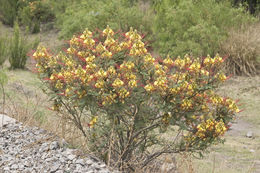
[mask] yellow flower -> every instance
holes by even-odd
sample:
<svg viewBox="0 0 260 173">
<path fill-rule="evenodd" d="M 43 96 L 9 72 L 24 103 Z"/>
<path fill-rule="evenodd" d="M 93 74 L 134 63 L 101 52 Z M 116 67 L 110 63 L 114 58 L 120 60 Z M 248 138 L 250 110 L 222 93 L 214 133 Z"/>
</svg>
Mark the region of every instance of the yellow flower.
<svg viewBox="0 0 260 173">
<path fill-rule="evenodd" d="M 87 38 L 91 38 L 92 36 L 92 32 L 87 29 L 89 28 L 86 28 L 82 35 L 79 37 L 84 40 Z"/>
<path fill-rule="evenodd" d="M 149 54 L 145 56 L 144 57 L 144 62 L 149 64 L 153 64 L 155 61 L 155 59 L 151 56 L 153 55 Z"/>
<path fill-rule="evenodd" d="M 132 88 L 137 87 L 137 83 L 136 80 L 130 80 L 128 83 L 128 85 Z"/>
<path fill-rule="evenodd" d="M 192 102 L 190 101 L 192 100 L 184 99 L 181 105 L 182 108 L 184 109 L 188 109 L 192 107 Z"/>
<path fill-rule="evenodd" d="M 125 34 L 126 37 L 129 38 L 130 38 L 130 36 L 134 34 L 133 28 L 131 27 L 130 26 L 130 31 Z"/>
<path fill-rule="evenodd" d="M 114 67 L 112 66 L 111 65 L 108 69 L 109 74 L 113 74 L 112 75 L 116 74 L 116 71 Z"/>
<path fill-rule="evenodd" d="M 63 87 L 63 83 L 59 80 L 58 80 L 55 86 L 57 89 L 62 89 Z"/>
<path fill-rule="evenodd" d="M 104 58 L 111 58 L 112 57 L 112 53 L 107 50 L 106 50 L 102 53 L 101 57 Z"/>
<path fill-rule="evenodd" d="M 104 44 L 106 46 L 112 46 L 115 42 L 115 41 L 112 37 L 108 36 L 105 41 Z"/>
<path fill-rule="evenodd" d="M 222 74 L 219 74 L 218 78 L 220 81 L 224 81 L 228 78 L 224 75 L 226 74 L 220 73 Z"/>
<path fill-rule="evenodd" d="M 126 73 L 125 76 L 127 80 L 135 80 L 136 79 L 136 75 L 135 75 L 132 73 Z"/>
<path fill-rule="evenodd" d="M 103 43 L 99 43 L 96 47 L 96 52 L 101 53 L 107 49 L 101 44 Z"/>
<path fill-rule="evenodd" d="M 118 78 L 116 78 L 114 82 L 113 81 L 112 85 L 114 88 L 118 88 L 124 85 L 124 82 Z"/>
<path fill-rule="evenodd" d="M 86 60 L 87 63 L 92 63 L 94 61 L 95 57 L 95 55 L 94 55 L 87 57 Z"/>
<path fill-rule="evenodd" d="M 106 29 L 103 30 L 103 36 L 113 36 L 114 34 L 113 30 L 108 26 L 110 25 L 107 25 Z"/>
<path fill-rule="evenodd" d="M 147 92 L 151 92 L 155 90 L 154 86 L 151 84 L 149 84 L 144 87 L 144 88 Z"/>
<path fill-rule="evenodd" d="M 166 90 L 168 88 L 167 81 L 166 77 L 159 77 L 159 79 L 158 77 L 154 83 L 154 87 L 155 86 L 162 90 Z"/>
<path fill-rule="evenodd" d="M 191 71 L 198 72 L 200 70 L 201 66 L 199 62 L 195 62 L 191 64 L 189 68 Z"/>
<path fill-rule="evenodd" d="M 103 78 L 107 76 L 107 72 L 106 72 L 101 68 L 97 73 L 97 77 Z"/>
<path fill-rule="evenodd" d="M 92 48 L 95 44 L 95 40 L 94 40 L 91 38 L 86 38 L 83 42 L 88 48 Z"/>
<path fill-rule="evenodd" d="M 94 116 L 90 122 L 88 123 L 90 124 L 88 124 L 90 128 L 93 128 L 97 121 L 97 116 Z"/>
<path fill-rule="evenodd" d="M 215 61 L 215 62 L 219 63 L 223 63 L 224 62 L 223 58 L 218 55 L 220 54 L 218 54 L 214 57 Z"/>
<path fill-rule="evenodd" d="M 129 91 L 128 91 L 124 88 L 122 89 L 120 89 L 118 93 L 119 93 L 119 98 L 123 99 L 129 96 L 130 95 Z"/>
<path fill-rule="evenodd" d="M 132 62 L 128 61 L 129 62 L 125 62 L 120 65 L 120 68 L 125 68 L 129 70 L 133 69 L 135 66 L 136 65 Z"/>
<path fill-rule="evenodd" d="M 168 55 L 167 58 L 163 60 L 163 63 L 167 65 L 173 65 L 174 62 L 173 61 Z"/>
<path fill-rule="evenodd" d="M 179 57 L 174 61 L 175 66 L 180 67 L 178 68 L 183 68 L 185 65 L 185 61 L 183 60 Z"/>
<path fill-rule="evenodd" d="M 96 88 L 103 88 L 105 83 L 103 80 L 98 80 L 95 85 Z"/>
<path fill-rule="evenodd" d="M 126 49 L 130 46 L 128 42 L 121 42 L 119 46 L 122 48 L 120 49 Z"/>
</svg>

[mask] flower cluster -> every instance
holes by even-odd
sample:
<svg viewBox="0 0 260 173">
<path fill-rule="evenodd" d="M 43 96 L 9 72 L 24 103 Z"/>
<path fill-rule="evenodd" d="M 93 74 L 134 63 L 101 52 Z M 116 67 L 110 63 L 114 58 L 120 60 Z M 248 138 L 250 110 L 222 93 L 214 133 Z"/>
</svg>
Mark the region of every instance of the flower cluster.
<svg viewBox="0 0 260 173">
<path fill-rule="evenodd" d="M 224 120 L 217 121 L 212 119 L 208 119 L 197 126 L 197 129 L 196 136 L 202 139 L 204 139 L 208 137 L 216 137 L 220 135 L 223 135 L 227 129 L 223 121 Z"/>
</svg>

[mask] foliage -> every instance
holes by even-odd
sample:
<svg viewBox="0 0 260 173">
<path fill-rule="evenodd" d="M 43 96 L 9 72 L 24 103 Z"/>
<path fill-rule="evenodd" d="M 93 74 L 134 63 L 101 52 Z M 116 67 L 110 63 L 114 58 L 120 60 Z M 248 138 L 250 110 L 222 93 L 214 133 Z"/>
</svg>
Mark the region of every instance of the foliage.
<svg viewBox="0 0 260 173">
<path fill-rule="evenodd" d="M 250 13 L 253 14 L 258 15 L 260 11 L 260 0 L 232 0 L 234 5 L 236 6 L 241 5 L 245 6 Z"/>
<path fill-rule="evenodd" d="M 65 14 L 57 15 L 57 22 L 58 26 L 61 30 L 60 35 L 61 38 L 65 38 L 67 39 L 71 38 L 73 34 L 81 32 L 86 28 L 93 30 L 100 28 L 104 28 L 108 23 L 113 29 L 117 30 L 128 31 L 131 25 L 136 28 L 145 33 L 151 33 L 151 27 L 152 23 L 151 21 L 152 15 L 148 12 L 142 12 L 137 5 L 131 5 L 131 3 L 124 2 L 123 0 L 115 0 L 107 1 L 101 0 L 97 1 L 91 0 L 84 1 L 72 1 L 70 5 L 67 6 Z"/>
<path fill-rule="evenodd" d="M 20 9 L 19 14 L 20 19 L 22 24 L 29 27 L 30 28 L 32 33 L 36 33 L 40 31 L 40 25 L 42 22 L 46 22 L 50 21 L 55 18 L 53 9 L 49 1 L 47 0 L 44 1 L 40 0 L 26 0 L 28 1 L 23 1 L 23 7 Z"/>
<path fill-rule="evenodd" d="M 2 37 L 0 37 L 0 65 L 1 67 L 6 60 L 7 58 L 7 48 L 8 42 L 6 38 Z"/>
<path fill-rule="evenodd" d="M 162 0 L 162 3 L 155 4 L 156 16 L 154 31 L 157 38 L 155 45 L 160 53 L 174 55 L 174 56 L 187 54 L 188 52 L 194 56 L 207 56 L 207 54 L 213 55 L 219 52 L 220 43 L 228 37 L 227 31 L 234 27 L 254 21 L 254 18 L 244 12 L 242 8 L 232 8 L 231 2 L 225 1 L 217 3 L 215 0 L 196 0 L 178 1 Z"/>
<path fill-rule="evenodd" d="M 70 41 L 70 46 L 65 53 L 61 53 L 56 56 L 50 55 L 45 47 L 39 47 L 33 56 L 36 61 L 40 79 L 49 87 L 48 93 L 54 101 L 53 110 L 59 111 L 74 123 L 80 129 L 87 140 L 89 149 L 110 164 L 124 170 L 133 171 L 138 166 L 144 167 L 152 160 L 164 153 L 197 152 L 203 151 L 212 144 L 221 141 L 220 137 L 225 133 L 235 112 L 239 111 L 234 101 L 229 98 L 224 98 L 215 93 L 213 89 L 226 80 L 226 76 L 218 70 L 224 60 L 217 55 L 213 58 L 207 57 L 203 59 L 193 59 L 189 56 L 173 59 L 167 56 L 165 59 L 155 58 L 147 51 L 146 46 L 142 41 L 142 37 L 132 29 L 126 33 L 115 33 L 108 27 L 102 32 L 91 32 L 87 29 L 78 37 L 74 36 Z M 166 137 L 170 133 L 176 137 Z"/>
<path fill-rule="evenodd" d="M 8 25 L 13 26 L 15 20 L 18 18 L 21 23 L 22 24 L 29 27 L 30 28 L 32 33 L 36 33 L 40 31 L 40 24 L 43 22 L 51 21 L 54 17 L 54 13 L 51 4 L 52 3 L 48 0 L 1 0 L 0 3 L 0 9 L 2 16 L 3 23 Z"/>
<path fill-rule="evenodd" d="M 4 22 L 3 23 L 8 25 L 13 26 L 15 20 L 17 16 L 17 14 L 19 7 L 19 0 L 1 0 L 0 3 L 0 15 L 2 15 L 2 19 L 0 19 Z"/>
<path fill-rule="evenodd" d="M 229 73 L 236 75 L 245 75 L 249 76 L 257 74 L 257 66 L 259 62 L 257 62 L 257 58 L 260 57 L 260 32 L 259 34 L 260 27 L 260 23 L 259 23 L 249 26 L 244 26 L 239 29 L 229 31 L 229 35 L 227 40 L 221 44 L 221 52 L 226 55 L 228 56 L 226 63 L 226 71 Z"/>
<path fill-rule="evenodd" d="M 27 54 L 30 48 L 32 48 L 32 45 L 29 43 L 28 42 L 27 38 L 22 36 L 20 32 L 20 29 L 18 23 L 16 22 L 14 26 L 14 34 L 10 42 L 10 55 L 9 60 L 11 67 L 11 69 L 15 69 L 19 68 L 23 69 L 25 67 L 26 63 L 28 57 Z"/>
</svg>

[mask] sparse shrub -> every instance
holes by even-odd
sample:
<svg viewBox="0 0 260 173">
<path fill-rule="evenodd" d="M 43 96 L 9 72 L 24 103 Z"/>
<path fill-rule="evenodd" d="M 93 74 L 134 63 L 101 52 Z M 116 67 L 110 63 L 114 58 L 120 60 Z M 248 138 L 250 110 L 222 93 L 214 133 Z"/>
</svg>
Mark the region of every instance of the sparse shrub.
<svg viewBox="0 0 260 173">
<path fill-rule="evenodd" d="M 85 1 L 75 1 L 71 2 L 71 4 L 66 7 L 66 12 L 61 14 L 57 16 L 57 22 L 58 26 L 61 30 L 59 34 L 61 38 L 69 39 L 76 33 L 82 32 L 86 28 L 90 28 L 88 29 L 94 30 L 98 28 L 105 28 L 107 24 L 115 30 L 129 31 L 131 25 L 146 34 L 148 33 L 150 34 L 152 33 L 151 29 L 152 25 L 152 14 L 147 11 L 145 12 L 141 11 L 137 5 L 131 5 L 131 3 L 125 2 L 121 0 L 115 0 L 107 1 L 101 0 L 97 1 L 93 0 L 87 0 Z"/>
<path fill-rule="evenodd" d="M 8 40 L 6 38 L 2 37 L 0 37 L 0 65 L 1 67 L 6 60 L 7 58 L 7 53 L 8 47 L 7 49 L 8 44 Z"/>
<path fill-rule="evenodd" d="M 245 75 L 249 76 L 257 74 L 257 66 L 259 63 L 256 59 L 260 57 L 260 23 L 259 23 L 249 26 L 244 26 L 239 29 L 234 30 L 230 30 L 229 33 L 228 39 L 222 43 L 221 47 L 221 51 L 223 54 L 228 56 L 225 65 L 226 72 L 231 74 L 238 75 Z"/>
<path fill-rule="evenodd" d="M 40 78 L 49 87 L 48 93 L 54 101 L 53 110 L 59 111 L 75 124 L 86 138 L 88 149 L 109 164 L 127 172 L 135 171 L 140 167 L 145 167 L 154 159 L 165 153 L 202 152 L 212 144 L 222 141 L 220 137 L 228 130 L 229 124 L 235 113 L 239 111 L 234 100 L 228 98 L 224 98 L 215 93 L 213 89 L 226 80 L 226 76 L 218 70 L 222 66 L 223 60 L 219 55 L 202 59 L 189 57 L 171 59 L 168 55 L 165 59 L 155 58 L 147 51 L 146 46 L 142 41 L 142 37 L 132 29 L 126 33 L 115 33 L 108 27 L 102 32 L 91 32 L 87 29 L 78 37 L 74 36 L 70 41 L 70 46 L 66 51 L 55 56 L 50 55 L 45 47 L 39 47 L 33 55 Z"/>
<path fill-rule="evenodd" d="M 232 8 L 231 2 L 225 1 L 216 2 L 215 0 L 190 0 L 180 1 L 162 0 L 162 3 L 155 3 L 156 17 L 154 32 L 157 40 L 154 45 L 160 53 L 174 55 L 172 56 L 184 55 L 188 52 L 194 56 L 201 56 L 214 55 L 220 51 L 220 44 L 228 37 L 228 31 L 232 28 L 236 28 L 242 25 L 255 21 L 255 19 L 247 13 L 245 13 L 243 8 Z"/>
<path fill-rule="evenodd" d="M 9 60 L 11 67 L 11 69 L 15 69 L 19 68 L 23 69 L 25 67 L 26 63 L 28 57 L 27 54 L 32 45 L 29 43 L 28 42 L 27 38 L 21 35 L 19 26 L 17 22 L 16 22 L 14 26 L 14 34 L 10 42 L 10 51 Z"/>
</svg>

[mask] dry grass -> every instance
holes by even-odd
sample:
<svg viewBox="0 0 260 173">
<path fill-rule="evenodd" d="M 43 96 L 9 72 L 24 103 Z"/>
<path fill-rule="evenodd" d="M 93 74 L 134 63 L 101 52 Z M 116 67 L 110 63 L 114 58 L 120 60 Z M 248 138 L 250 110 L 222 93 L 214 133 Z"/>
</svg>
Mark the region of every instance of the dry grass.
<svg viewBox="0 0 260 173">
<path fill-rule="evenodd" d="M 257 74 L 257 68 L 258 58 L 260 61 L 260 23 L 259 23 L 249 26 L 244 26 L 242 27 L 238 30 L 232 30 L 229 32 L 229 36 L 227 40 L 223 43 L 221 47 L 222 51 L 221 51 L 223 54 L 228 56 L 227 60 L 226 61 L 226 66 L 225 68 L 227 72 L 228 73 L 236 75 L 245 75 L 249 76 Z"/>
</svg>

